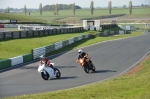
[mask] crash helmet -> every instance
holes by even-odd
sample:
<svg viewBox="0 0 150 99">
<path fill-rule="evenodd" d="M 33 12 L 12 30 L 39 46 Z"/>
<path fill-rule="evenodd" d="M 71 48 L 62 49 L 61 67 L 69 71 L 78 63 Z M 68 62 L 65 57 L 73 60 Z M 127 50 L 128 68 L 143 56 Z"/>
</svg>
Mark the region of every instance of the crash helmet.
<svg viewBox="0 0 150 99">
<path fill-rule="evenodd" d="M 40 58 L 42 60 L 46 59 L 45 58 L 44 55 L 41 55 Z"/>
<path fill-rule="evenodd" d="M 80 48 L 78 51 L 79 55 L 80 54 L 83 52 Z"/>
</svg>

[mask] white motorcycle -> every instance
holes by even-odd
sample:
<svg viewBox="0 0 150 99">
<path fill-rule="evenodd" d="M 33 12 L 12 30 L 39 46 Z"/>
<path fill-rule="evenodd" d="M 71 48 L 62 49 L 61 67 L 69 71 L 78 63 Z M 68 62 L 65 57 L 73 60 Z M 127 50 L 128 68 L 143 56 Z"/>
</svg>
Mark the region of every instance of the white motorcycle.
<svg viewBox="0 0 150 99">
<path fill-rule="evenodd" d="M 54 78 L 60 78 L 61 74 L 59 70 L 57 68 L 53 69 L 49 67 L 44 64 L 42 64 L 40 63 L 38 68 L 38 72 L 41 73 L 41 77 L 45 80 L 51 79 Z M 54 63 L 52 63 L 50 64 L 54 66 Z"/>
</svg>

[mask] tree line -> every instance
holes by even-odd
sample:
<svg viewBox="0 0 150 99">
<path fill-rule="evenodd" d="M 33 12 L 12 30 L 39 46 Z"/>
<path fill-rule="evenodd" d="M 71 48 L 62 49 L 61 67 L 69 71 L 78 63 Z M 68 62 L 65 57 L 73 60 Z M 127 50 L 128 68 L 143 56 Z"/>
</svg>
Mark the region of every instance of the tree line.
<svg viewBox="0 0 150 99">
<path fill-rule="evenodd" d="M 43 11 L 53 11 L 57 8 L 55 7 L 58 6 L 58 10 L 61 10 L 72 9 L 72 5 L 74 4 L 68 4 L 70 5 L 64 4 L 58 4 L 58 2 L 55 6 L 54 4 L 52 5 L 47 5 L 43 6 Z M 75 5 L 75 9 L 81 9 L 81 7 L 77 5 Z"/>
<path fill-rule="evenodd" d="M 59 10 L 72 9 L 73 13 L 74 16 L 75 14 L 76 9 L 81 9 L 81 7 L 77 5 L 75 5 L 75 3 L 67 5 L 68 4 L 58 4 L 58 3 L 54 5 L 47 5 L 42 7 L 42 3 L 39 4 L 39 9 L 40 15 L 42 15 L 42 11 L 53 11 L 54 13 L 54 15 L 59 15 Z M 94 3 L 92 0 L 90 4 L 90 10 L 92 16 L 94 13 Z M 108 13 L 111 14 L 112 10 L 112 3 L 110 0 L 108 3 Z M 129 7 L 128 5 L 129 10 L 129 14 L 132 14 L 132 1 L 129 1 Z M 24 8 L 24 12 L 26 16 L 27 10 L 27 8 L 25 4 Z M 8 6 L 7 10 L 8 14 L 10 10 Z"/>
</svg>

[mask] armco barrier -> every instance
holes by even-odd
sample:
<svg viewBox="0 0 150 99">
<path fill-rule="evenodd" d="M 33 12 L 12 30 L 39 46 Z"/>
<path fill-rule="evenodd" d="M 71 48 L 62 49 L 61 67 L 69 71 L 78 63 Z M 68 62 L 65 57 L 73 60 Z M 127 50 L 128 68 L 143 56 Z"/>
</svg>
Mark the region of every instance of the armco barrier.
<svg viewBox="0 0 150 99">
<path fill-rule="evenodd" d="M 41 47 L 40 48 L 36 48 L 32 50 L 33 59 L 39 58 L 40 55 L 46 55 L 51 52 L 55 50 L 57 50 L 63 47 L 78 41 L 83 39 L 88 38 L 92 35 L 90 34 L 86 34 L 88 35 L 83 35 L 76 37 L 68 39 L 69 40 L 60 41 L 50 45 Z"/>
<path fill-rule="evenodd" d="M 3 69 L 7 68 L 11 66 L 11 59 L 6 59 L 4 60 L 0 60 L 0 70 Z"/>
</svg>

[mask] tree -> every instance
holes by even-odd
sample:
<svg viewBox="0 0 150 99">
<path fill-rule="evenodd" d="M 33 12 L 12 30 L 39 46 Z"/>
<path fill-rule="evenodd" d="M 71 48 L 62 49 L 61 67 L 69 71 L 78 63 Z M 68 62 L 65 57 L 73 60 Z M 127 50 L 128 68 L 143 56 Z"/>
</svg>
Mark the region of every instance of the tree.
<svg viewBox="0 0 150 99">
<path fill-rule="evenodd" d="M 59 12 L 58 6 L 59 8 L 58 2 L 55 6 L 55 12 L 57 16 L 58 14 L 58 10 Z"/>
<path fill-rule="evenodd" d="M 112 6 L 112 2 L 110 1 L 109 0 L 108 5 L 109 14 L 111 14 Z"/>
<path fill-rule="evenodd" d="M 72 4 L 73 13 L 75 16 L 75 11 L 76 7 L 75 9 L 75 3 Z"/>
<path fill-rule="evenodd" d="M 25 16 L 26 16 L 27 11 L 26 6 L 25 4 L 24 8 Z"/>
<path fill-rule="evenodd" d="M 42 3 L 40 3 L 39 6 L 40 15 L 42 15 Z"/>
<path fill-rule="evenodd" d="M 11 12 L 10 11 L 9 6 L 7 9 L 7 13 Z"/>
<path fill-rule="evenodd" d="M 132 14 L 132 1 L 129 1 L 129 13 Z"/>
<path fill-rule="evenodd" d="M 91 1 L 90 8 L 91 13 L 93 16 L 94 10 L 94 5 L 93 1 Z"/>
<path fill-rule="evenodd" d="M 123 5 L 122 9 L 123 8 L 127 8 L 126 5 Z"/>
<path fill-rule="evenodd" d="M 144 5 L 145 4 L 141 4 L 142 8 Z"/>
</svg>

